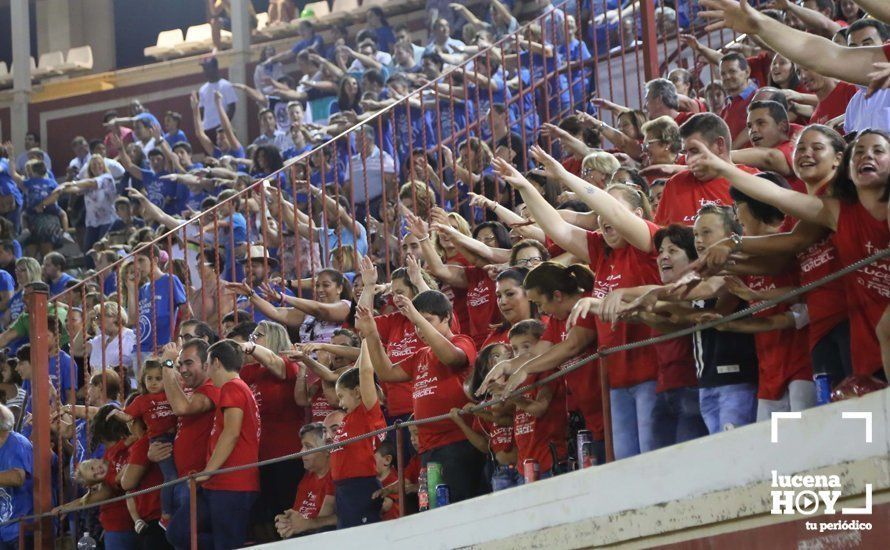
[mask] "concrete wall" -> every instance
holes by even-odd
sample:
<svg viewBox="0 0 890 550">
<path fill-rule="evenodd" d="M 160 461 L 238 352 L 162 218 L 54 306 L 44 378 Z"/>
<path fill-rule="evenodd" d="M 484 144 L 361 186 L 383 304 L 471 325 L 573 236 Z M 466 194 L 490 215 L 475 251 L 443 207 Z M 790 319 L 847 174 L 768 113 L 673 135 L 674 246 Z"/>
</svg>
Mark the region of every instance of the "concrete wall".
<svg viewBox="0 0 890 550">
<path fill-rule="evenodd" d="M 855 400 L 805 411 L 801 420 L 783 420 L 779 426 L 779 441 L 771 444 L 771 425 L 765 422 L 584 471 L 577 472 L 390 522 L 264 546 L 270 549 L 347 547 L 360 539 L 364 548 L 425 550 L 468 547 L 501 548 L 577 548 L 608 545 L 639 547 L 719 535 L 723 533 L 785 525 L 787 533 L 801 532 L 800 525 L 786 522 L 812 518 L 770 515 L 771 497 L 769 484 L 772 469 L 782 474 L 806 473 L 839 475 L 843 486 L 842 506 L 860 506 L 866 483 L 872 484 L 874 512 L 871 517 L 857 516 L 860 521 L 872 521 L 873 531 L 846 535 L 859 539 L 859 548 L 879 548 L 890 532 L 890 449 L 890 389 Z M 872 412 L 872 443 L 865 443 L 865 421 L 842 418 L 842 411 Z M 854 517 L 837 515 L 818 518 L 827 521 Z M 711 546 L 731 548 L 760 546 L 732 545 Z"/>
</svg>

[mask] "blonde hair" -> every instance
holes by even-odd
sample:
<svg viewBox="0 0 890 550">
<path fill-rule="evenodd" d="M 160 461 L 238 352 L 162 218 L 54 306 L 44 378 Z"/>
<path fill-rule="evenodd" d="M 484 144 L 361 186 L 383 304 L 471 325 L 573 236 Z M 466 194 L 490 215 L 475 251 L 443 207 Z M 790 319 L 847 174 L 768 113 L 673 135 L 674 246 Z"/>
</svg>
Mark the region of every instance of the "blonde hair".
<svg viewBox="0 0 890 550">
<path fill-rule="evenodd" d="M 640 128 L 644 135 L 651 134 L 653 138 L 662 141 L 669 147 L 672 152 L 679 152 L 681 148 L 681 143 L 679 127 L 675 120 L 670 117 L 665 115 L 649 121 Z"/>
<path fill-rule="evenodd" d="M 105 301 L 104 303 L 96 304 L 93 308 L 94 315 L 98 316 L 102 314 L 107 314 L 117 316 L 123 326 L 128 325 L 128 315 L 125 309 L 120 306 L 117 302 L 111 301 Z M 99 322 L 98 328 L 101 328 L 101 322 Z"/>
<path fill-rule="evenodd" d="M 264 347 L 277 354 L 290 347 L 291 343 L 286 329 L 281 324 L 267 320 L 263 320 L 256 326 L 264 335 L 266 343 Z"/>
<path fill-rule="evenodd" d="M 454 222 L 453 227 L 456 225 L 455 229 L 459 232 L 467 236 L 472 236 L 470 226 L 466 219 L 456 212 L 450 212 L 446 214 L 450 222 Z M 434 244 L 436 250 L 440 256 L 445 257 L 445 251 L 439 242 L 437 233 L 433 232 Z"/>
<path fill-rule="evenodd" d="M 646 220 L 651 220 L 652 214 L 651 209 L 651 205 L 647 196 L 637 185 L 624 183 L 614 183 L 607 186 L 605 191 L 610 193 L 614 190 L 620 191 L 623 197 L 634 209 L 638 208 L 642 210 L 642 218 Z"/>
<path fill-rule="evenodd" d="M 422 218 L 427 218 L 432 207 L 436 205 L 436 198 L 434 192 L 426 182 L 414 180 L 404 184 L 400 188 L 398 196 L 399 200 L 412 199 L 414 206 L 414 214 Z"/>
<path fill-rule="evenodd" d="M 25 278 L 19 278 L 18 281 L 19 286 L 23 286 L 27 284 L 39 281 L 42 279 L 42 269 L 40 263 L 35 259 L 31 257 L 23 257 L 16 260 L 15 265 L 17 267 L 24 266 L 25 272 L 27 276 L 27 281 L 21 280 Z"/>
<path fill-rule="evenodd" d="M 353 245 L 342 245 L 331 251 L 331 259 L 337 258 L 339 264 L 338 271 L 343 272 L 355 272 L 355 249 Z"/>
<path fill-rule="evenodd" d="M 610 184 L 615 173 L 621 168 L 621 164 L 615 156 L 605 151 L 595 151 L 584 157 L 581 164 L 582 168 L 589 168 L 606 176 L 606 185 Z"/>
</svg>

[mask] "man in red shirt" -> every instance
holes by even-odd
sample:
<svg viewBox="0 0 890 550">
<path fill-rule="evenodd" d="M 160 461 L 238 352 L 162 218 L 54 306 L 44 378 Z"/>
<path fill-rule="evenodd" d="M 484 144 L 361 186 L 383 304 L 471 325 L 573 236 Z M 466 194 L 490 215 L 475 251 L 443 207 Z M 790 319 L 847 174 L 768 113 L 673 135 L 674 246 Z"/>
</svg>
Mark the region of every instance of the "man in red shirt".
<svg viewBox="0 0 890 550">
<path fill-rule="evenodd" d="M 210 379 L 220 391 L 206 450 L 207 459 L 204 472 L 254 463 L 258 462 L 260 427 L 258 407 L 254 396 L 247 384 L 238 376 L 244 358 L 240 345 L 232 340 L 223 340 L 209 347 L 207 351 Z M 214 548 L 240 548 L 246 539 L 250 513 L 259 491 L 258 467 L 228 473 L 198 476 L 197 480 L 202 486 L 197 498 L 198 516 L 206 524 L 198 526 L 201 547 L 212 544 Z M 209 528 L 209 533 L 200 533 L 202 527 Z"/>
<path fill-rule="evenodd" d="M 729 195 L 729 182 L 708 171 L 696 172 L 687 169 L 673 176 L 667 183 L 653 221 L 658 225 L 663 226 L 673 223 L 692 225 L 699 209 L 706 204 L 731 205 L 732 201 Z M 685 144 L 692 140 L 698 140 L 707 145 L 709 150 L 727 161 L 731 161 L 731 139 L 729 129 L 724 121 L 714 113 L 701 113 L 695 115 L 680 128 L 681 138 Z M 693 147 L 686 149 L 687 161 L 700 153 Z M 758 170 L 743 168 L 754 174 Z"/>
<path fill-rule="evenodd" d="M 687 112 L 681 112 L 679 109 L 679 99 L 677 90 L 674 84 L 669 80 L 661 78 L 649 81 L 646 85 L 645 108 L 650 121 L 661 116 L 668 116 L 672 118 L 680 125 L 691 117 L 695 113 Z"/>
<path fill-rule="evenodd" d="M 464 380 L 471 374 L 476 355 L 476 349 L 471 337 L 454 334 L 451 329 L 452 305 L 443 293 L 430 290 L 418 294 L 412 302 L 401 296 L 394 298 L 399 309 L 415 325 L 417 333 L 426 346 L 395 365 L 387 357 L 374 323 L 359 327 L 367 343 L 371 361 L 381 382 L 401 382 L 413 380 L 414 417 L 419 420 L 449 413 L 452 408 L 461 408 L 469 401 L 463 389 Z M 419 448 L 422 466 L 434 461 L 442 466 L 444 483 L 449 484 L 452 503 L 479 495 L 481 474 L 485 457 L 473 447 L 459 427 L 450 420 L 441 421 L 418 426 Z"/>
<path fill-rule="evenodd" d="M 748 120 L 748 131 L 753 147 L 731 152 L 733 162 L 750 166 L 763 171 L 775 172 L 783 176 L 795 191 L 806 193 L 805 185 L 798 179 L 793 170 L 793 156 L 794 144 L 789 135 L 789 124 L 787 112 L 781 104 L 773 101 L 754 101 L 749 105 Z"/>
<path fill-rule="evenodd" d="M 733 148 L 738 148 L 748 143 L 746 131 L 747 108 L 754 94 L 757 90 L 757 86 L 749 81 L 750 77 L 750 67 L 745 56 L 736 52 L 732 52 L 723 56 L 720 61 L 720 73 L 722 82 L 728 98 L 728 102 L 721 112 L 720 115 L 729 127 Z"/>
<path fill-rule="evenodd" d="M 337 519 L 335 507 L 334 485 L 330 471 L 330 451 L 323 451 L 304 455 L 302 461 L 306 473 L 300 481 L 293 507 L 276 516 L 276 528 L 281 538 L 286 538 L 331 530 L 336 527 Z M 323 446 L 327 443 L 325 426 L 321 423 L 312 423 L 303 426 L 300 431 L 303 453 Z"/>
<path fill-rule="evenodd" d="M 151 443 L 148 453 L 149 460 L 159 462 L 173 454 L 179 477 L 205 469 L 207 456 L 206 452 L 216 407 L 219 400 L 219 390 L 209 378 L 209 365 L 207 361 L 208 343 L 201 339 L 190 339 L 184 343 L 180 351 L 174 342 L 164 347 L 162 359 L 177 358 L 178 368 L 163 368 L 163 379 L 165 394 L 173 412 L 177 417 L 177 431 L 173 444 L 158 442 Z M 187 547 L 189 543 L 189 497 L 188 484 L 177 484 L 174 494 L 175 511 L 167 528 L 167 539 L 177 547 Z"/>
</svg>

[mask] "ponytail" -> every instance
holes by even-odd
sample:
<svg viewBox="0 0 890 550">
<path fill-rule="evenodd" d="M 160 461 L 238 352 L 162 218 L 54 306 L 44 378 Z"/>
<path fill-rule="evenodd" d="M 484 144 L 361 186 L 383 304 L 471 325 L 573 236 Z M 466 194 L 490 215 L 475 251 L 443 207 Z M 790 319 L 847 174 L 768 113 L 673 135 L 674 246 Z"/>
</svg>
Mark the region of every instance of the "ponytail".
<svg viewBox="0 0 890 550">
<path fill-rule="evenodd" d="M 594 284 L 594 273 L 587 267 L 580 264 L 575 264 L 567 267 L 555 262 L 549 261 L 540 264 L 530 271 L 526 277 L 523 285 L 526 291 L 533 290 L 552 298 L 556 291 L 568 295 L 575 295 L 592 291 Z"/>
</svg>

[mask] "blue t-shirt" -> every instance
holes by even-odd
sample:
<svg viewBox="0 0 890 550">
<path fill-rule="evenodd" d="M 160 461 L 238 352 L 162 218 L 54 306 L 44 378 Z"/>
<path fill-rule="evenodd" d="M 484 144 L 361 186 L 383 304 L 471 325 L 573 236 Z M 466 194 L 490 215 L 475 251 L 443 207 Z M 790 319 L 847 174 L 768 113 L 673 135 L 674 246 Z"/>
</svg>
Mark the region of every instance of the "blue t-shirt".
<svg viewBox="0 0 890 550">
<path fill-rule="evenodd" d="M 174 321 L 179 306 L 186 302 L 186 293 L 182 283 L 176 275 L 164 274 L 154 284 L 150 282 L 142 285 L 139 290 L 139 334 L 141 345 L 140 349 L 144 352 L 151 352 L 155 350 L 155 342 L 159 348 L 171 341 Z M 171 305 L 171 295 L 173 300 Z"/>
<path fill-rule="evenodd" d="M 160 179 L 163 174 L 157 173 L 149 169 L 140 169 L 142 176 L 142 185 L 145 194 L 149 201 L 166 212 L 169 208 L 168 193 L 169 182 L 165 180 Z"/>
<path fill-rule="evenodd" d="M 163 139 L 172 147 L 178 143 L 187 143 L 188 141 L 187 137 L 183 130 L 181 129 L 174 133 L 168 133 L 164 134 Z"/>
<path fill-rule="evenodd" d="M 521 86 L 521 98 L 519 102 L 515 102 L 510 105 L 511 118 L 523 121 L 527 134 L 525 139 L 533 139 L 534 134 L 540 126 L 540 117 L 535 106 L 534 93 L 531 88 L 532 84 L 532 78 L 530 70 L 526 66 L 522 66 L 519 70 L 519 79 Z M 517 94 L 520 90 L 517 87 Z M 516 131 L 521 134 L 522 131 Z"/>
<path fill-rule="evenodd" d="M 75 280 L 75 278 L 67 273 L 63 271 L 61 275 L 57 281 L 49 283 L 50 291 L 50 297 L 52 297 L 62 293 L 63 292 L 68 281 Z"/>
<path fill-rule="evenodd" d="M 328 257 L 332 251 L 340 246 L 345 246 L 352 245 L 359 256 L 365 256 L 368 252 L 368 246 L 367 233 L 363 225 L 357 222 L 355 226 L 358 232 L 358 239 L 355 238 L 352 224 L 342 226 L 338 229 L 326 228 L 327 238 L 327 250 L 323 252 L 326 254 L 325 262 L 329 259 Z"/>
<path fill-rule="evenodd" d="M 224 280 L 232 282 L 237 281 L 242 281 L 244 278 L 244 266 L 240 263 L 236 261 L 235 250 L 239 245 L 244 245 L 247 241 L 247 223 L 245 218 L 240 212 L 235 212 L 231 216 L 222 218 L 223 221 L 228 221 L 230 227 L 221 227 L 218 232 L 217 241 L 218 246 L 224 247 L 225 251 L 225 266 L 222 275 Z"/>
<path fill-rule="evenodd" d="M 151 126 L 161 128 L 161 125 L 157 117 L 149 112 L 145 112 L 138 114 L 133 118 L 139 121 L 148 122 Z"/>
<path fill-rule="evenodd" d="M 291 52 L 295 55 L 306 49 L 311 48 L 315 49 L 320 55 L 324 46 L 323 37 L 317 35 L 312 38 L 299 41 L 291 48 Z"/>
<path fill-rule="evenodd" d="M 388 26 L 382 26 L 374 31 L 377 38 L 378 50 L 383 52 L 392 53 L 392 49 L 397 40 L 392 29 Z"/>
<path fill-rule="evenodd" d="M 0 269 L 0 292 L 14 292 L 16 287 L 15 281 L 11 275 L 6 270 Z"/>
<path fill-rule="evenodd" d="M 10 313 L 10 326 L 24 310 L 24 305 L 23 292 L 20 289 L 13 294 L 7 309 Z M 3 327 L 4 329 L 8 327 Z"/>
<path fill-rule="evenodd" d="M 586 104 L 586 97 L 588 92 L 592 91 L 595 85 L 595 80 L 590 78 L 590 68 L 586 67 L 571 68 L 568 72 L 571 89 L 572 97 L 575 106 L 580 106 Z M 561 56 L 570 63 L 585 62 L 592 57 L 585 43 L 577 39 L 573 39 L 569 45 L 568 55 L 567 57 L 565 47 L 561 45 L 558 49 Z"/>
<path fill-rule="evenodd" d="M 34 459 L 32 445 L 28 438 L 16 432 L 10 432 L 6 441 L 0 449 L 0 471 L 15 469 L 22 469 L 25 473 L 25 483 L 20 487 L 0 487 L 0 524 L 14 518 L 33 514 L 32 486 L 33 482 L 33 463 Z M 17 521 L 0 527 L 0 539 L 5 543 L 16 541 L 19 535 L 19 526 Z"/>
<path fill-rule="evenodd" d="M 49 367 L 48 369 L 50 381 L 53 386 L 60 394 L 61 401 L 66 404 L 69 397 L 69 390 L 78 390 L 77 379 L 77 367 L 73 364 L 72 359 L 66 352 L 60 350 L 58 355 L 51 355 L 49 359 Z"/>
<path fill-rule="evenodd" d="M 227 151 L 223 151 L 218 147 L 214 145 L 213 156 L 214 158 L 219 159 L 227 155 L 237 159 L 241 159 L 246 158 L 245 150 L 242 145 L 235 149 L 231 149 Z"/>
<path fill-rule="evenodd" d="M 9 167 L 9 159 L 5 158 L 0 158 L 0 195 L 4 196 L 11 195 L 15 197 L 16 203 L 20 208 L 23 202 L 21 192 L 10 174 Z"/>
<path fill-rule="evenodd" d="M 104 445 L 97 443 L 94 449 L 90 450 L 90 441 L 87 441 L 87 423 L 85 419 L 77 419 L 75 422 L 75 448 L 69 460 L 70 468 L 72 474 L 76 471 L 74 466 L 85 460 L 97 458 L 100 459 L 104 456 Z M 95 435 L 91 434 L 92 443 L 96 440 Z"/>
<path fill-rule="evenodd" d="M 30 178 L 23 181 L 23 186 L 25 187 L 24 200 L 24 212 L 30 215 L 47 214 L 57 215 L 61 210 L 57 203 L 52 203 L 44 208 L 43 212 L 37 212 L 36 207 L 52 193 L 58 186 L 55 180 L 44 178 Z"/>
</svg>

